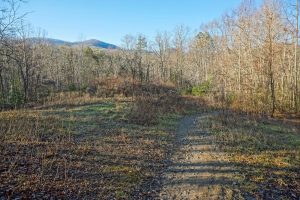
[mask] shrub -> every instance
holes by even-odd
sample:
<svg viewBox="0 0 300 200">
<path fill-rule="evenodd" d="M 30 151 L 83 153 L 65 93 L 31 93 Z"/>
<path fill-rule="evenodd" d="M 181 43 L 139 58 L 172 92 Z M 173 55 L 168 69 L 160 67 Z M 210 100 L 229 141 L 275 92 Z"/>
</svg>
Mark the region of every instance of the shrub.
<svg viewBox="0 0 300 200">
<path fill-rule="evenodd" d="M 151 96 L 138 96 L 132 106 L 129 116 L 130 122 L 140 125 L 152 125 L 157 123 L 158 121 L 158 110 L 156 104 L 156 99 Z"/>
<path fill-rule="evenodd" d="M 208 92 L 211 87 L 211 81 L 209 80 L 207 81 L 206 81 L 199 85 L 192 88 L 191 94 L 194 96 L 202 96 Z"/>
<path fill-rule="evenodd" d="M 146 84 L 141 84 L 136 88 L 135 95 L 135 100 L 132 106 L 131 113 L 130 111 L 129 117 L 130 121 L 136 124 L 143 125 L 149 125 L 156 124 L 160 115 L 166 113 L 178 112 L 183 104 L 183 100 L 177 92 L 175 88 L 171 85 L 157 84 L 153 84 L 150 83 Z"/>
<path fill-rule="evenodd" d="M 184 97 L 180 96 L 177 92 L 171 92 L 174 91 L 167 87 L 167 88 L 163 85 L 157 85 L 154 87 L 150 84 L 147 89 L 143 88 L 144 94 L 136 96 L 135 100 L 133 103 L 129 116 L 129 120 L 133 123 L 141 125 L 149 125 L 156 124 L 158 121 L 160 116 L 166 114 L 176 113 L 180 113 L 188 111 L 194 111 L 198 110 L 203 109 L 203 102 L 198 98 L 188 97 Z M 151 92 L 153 88 L 160 88 L 160 93 L 152 93 L 154 94 L 149 93 L 149 89 Z"/>
</svg>

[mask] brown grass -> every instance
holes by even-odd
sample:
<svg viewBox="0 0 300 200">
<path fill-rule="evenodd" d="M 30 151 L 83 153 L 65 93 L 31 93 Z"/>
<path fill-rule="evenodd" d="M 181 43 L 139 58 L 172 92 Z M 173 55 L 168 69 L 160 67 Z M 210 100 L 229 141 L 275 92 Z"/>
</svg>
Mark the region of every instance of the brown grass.
<svg viewBox="0 0 300 200">
<path fill-rule="evenodd" d="M 129 106 L 127 102 L 119 98 L 118 101 L 110 100 L 103 100 L 102 103 L 75 106 L 75 101 L 72 107 L 65 107 L 61 104 L 52 106 L 50 110 L 45 109 L 32 111 L 28 110 L 4 112 L 0 112 L 0 161 L 0 197 L 5 199 L 14 198 L 37 199 L 48 198 L 79 199 L 83 198 L 128 199 L 145 195 L 150 195 L 140 188 L 147 188 L 148 181 L 155 179 L 163 168 L 168 149 L 172 141 L 174 128 L 177 117 L 161 118 L 159 123 L 155 126 L 138 126 L 128 123 L 128 117 Z M 154 191 L 156 186 L 151 186 Z"/>
<path fill-rule="evenodd" d="M 244 192 L 249 194 L 257 199 L 297 199 L 300 195 L 300 135 L 299 124 L 286 124 L 285 121 L 277 120 L 270 120 L 263 118 L 257 118 L 253 116 L 243 115 L 230 112 L 220 112 L 220 114 L 207 119 L 206 128 L 214 135 L 216 145 L 223 150 L 229 153 L 231 162 L 240 167 L 239 182 L 240 186 Z"/>
</svg>

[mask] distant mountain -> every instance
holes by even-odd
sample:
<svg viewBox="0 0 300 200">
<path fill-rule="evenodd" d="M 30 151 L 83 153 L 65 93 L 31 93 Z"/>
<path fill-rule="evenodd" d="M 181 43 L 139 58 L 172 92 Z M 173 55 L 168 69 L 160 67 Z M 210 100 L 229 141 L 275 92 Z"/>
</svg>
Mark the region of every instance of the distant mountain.
<svg viewBox="0 0 300 200">
<path fill-rule="evenodd" d="M 115 49 L 119 48 L 115 45 L 111 44 L 101 41 L 94 39 L 90 39 L 92 40 L 88 40 L 80 42 L 75 42 L 71 44 L 76 45 L 81 45 L 95 47 L 107 49 Z"/>
<path fill-rule="evenodd" d="M 118 49 L 119 47 L 113 44 L 107 43 L 99 40 L 93 39 L 83 41 L 73 42 L 66 41 L 57 39 L 49 38 L 44 38 L 43 40 L 53 45 L 61 45 L 78 46 L 82 45 L 85 46 L 94 47 L 98 48 L 107 49 Z M 31 38 L 30 40 L 34 42 L 37 42 L 41 40 L 40 38 Z"/>
<path fill-rule="evenodd" d="M 62 40 L 49 38 L 45 38 L 44 40 L 49 43 L 55 45 L 71 45 L 71 42 L 64 41 Z"/>
</svg>

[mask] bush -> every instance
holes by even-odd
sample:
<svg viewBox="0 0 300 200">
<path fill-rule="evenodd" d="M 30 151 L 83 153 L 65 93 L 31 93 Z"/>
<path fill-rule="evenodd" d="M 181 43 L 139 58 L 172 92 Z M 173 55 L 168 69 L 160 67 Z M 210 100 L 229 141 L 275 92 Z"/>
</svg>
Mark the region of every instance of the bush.
<svg viewBox="0 0 300 200">
<path fill-rule="evenodd" d="M 159 113 L 158 112 L 158 108 L 156 105 L 156 99 L 150 96 L 138 96 L 132 106 L 131 111 L 129 115 L 129 118 L 131 122 L 139 125 L 152 125 L 157 123 L 158 121 L 158 117 Z"/>
<path fill-rule="evenodd" d="M 192 88 L 191 94 L 194 96 L 202 96 L 208 92 L 211 87 L 211 81 L 209 80 L 201 84 Z"/>
<path fill-rule="evenodd" d="M 141 84 L 136 88 L 135 95 L 136 95 L 129 117 L 130 121 L 136 124 L 143 125 L 151 125 L 157 123 L 160 115 L 167 113 L 172 113 L 180 111 L 181 108 L 184 101 L 173 86 L 161 84 L 154 84 L 148 83 L 150 84 Z"/>
</svg>

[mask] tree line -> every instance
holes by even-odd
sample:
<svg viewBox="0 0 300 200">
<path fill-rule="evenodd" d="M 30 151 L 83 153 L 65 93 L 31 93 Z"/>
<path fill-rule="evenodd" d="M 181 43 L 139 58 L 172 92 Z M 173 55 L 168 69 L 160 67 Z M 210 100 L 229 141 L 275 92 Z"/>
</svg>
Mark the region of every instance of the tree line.
<svg viewBox="0 0 300 200">
<path fill-rule="evenodd" d="M 121 48 L 114 50 L 104 50 L 83 46 L 71 47 L 66 45 L 58 46 L 49 44 L 40 33 L 32 33 L 32 29 L 23 21 L 24 15 L 18 14 L 18 7 L 23 3 L 17 0 L 0 0 L 0 104 L 5 105 L 19 106 L 31 102 L 35 102 L 53 92 L 73 90 L 85 90 L 94 80 L 109 77 L 124 77 L 144 84 L 151 83 L 172 83 L 180 90 L 187 94 L 200 95 L 204 87 L 206 93 L 216 96 L 229 105 L 245 111 L 249 110 L 264 112 L 273 115 L 275 111 L 292 112 L 299 112 L 300 106 L 299 52 L 299 0 L 266 0 L 258 6 L 251 0 L 244 0 L 238 8 L 226 13 L 221 17 L 205 24 L 197 31 L 192 31 L 184 25 L 177 26 L 173 31 L 166 31 L 158 32 L 155 38 L 151 40 L 141 34 L 135 36 L 129 35 L 123 36 Z M 37 39 L 31 40 L 34 34 Z"/>
</svg>

